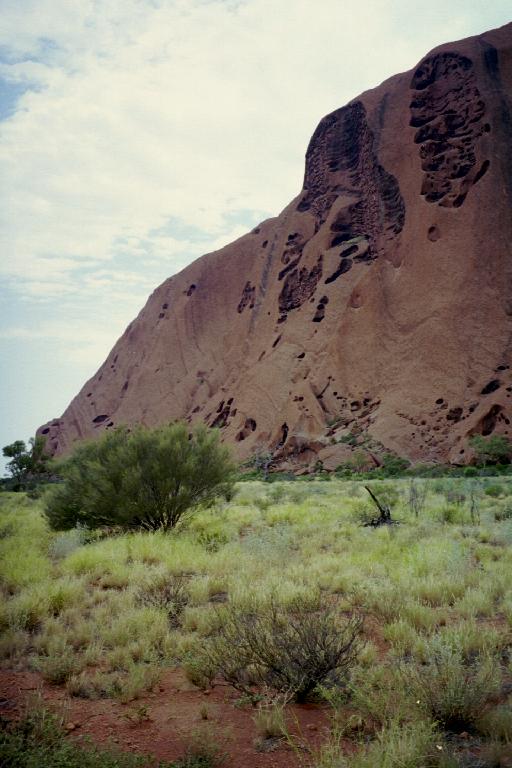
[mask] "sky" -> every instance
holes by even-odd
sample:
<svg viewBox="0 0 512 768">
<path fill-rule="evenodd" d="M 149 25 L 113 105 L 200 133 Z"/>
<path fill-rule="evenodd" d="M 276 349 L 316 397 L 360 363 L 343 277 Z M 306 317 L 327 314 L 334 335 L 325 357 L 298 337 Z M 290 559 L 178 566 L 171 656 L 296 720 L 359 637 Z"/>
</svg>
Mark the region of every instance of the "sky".
<svg viewBox="0 0 512 768">
<path fill-rule="evenodd" d="M 406 0 L 181 0 L 0 0 L 0 447 L 17 439 L 28 439 L 40 424 L 60 415 L 101 362 L 157 285 L 202 254 L 219 248 L 280 211 L 301 190 L 306 144 L 321 117 L 392 75 L 411 68 L 435 45 L 482 32 L 512 21 L 511 0 L 431 0 L 424 4 Z"/>
</svg>

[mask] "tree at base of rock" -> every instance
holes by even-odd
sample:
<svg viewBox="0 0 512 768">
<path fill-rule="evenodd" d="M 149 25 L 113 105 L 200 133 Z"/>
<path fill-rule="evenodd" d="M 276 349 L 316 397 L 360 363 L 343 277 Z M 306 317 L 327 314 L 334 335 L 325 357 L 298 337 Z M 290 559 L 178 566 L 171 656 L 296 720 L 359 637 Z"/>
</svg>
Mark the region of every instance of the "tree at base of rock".
<svg viewBox="0 0 512 768">
<path fill-rule="evenodd" d="M 477 464 L 487 466 L 488 464 L 509 463 L 512 455 L 512 443 L 505 435 L 494 435 L 489 437 L 485 437 L 481 435 L 474 435 L 469 442 L 475 453 L 475 460 Z"/>
<path fill-rule="evenodd" d="M 21 491 L 33 486 L 48 479 L 50 470 L 48 464 L 49 457 L 45 452 L 45 439 L 41 436 L 29 439 L 29 448 L 23 440 L 18 440 L 2 448 L 3 457 L 11 459 L 5 466 L 11 478 L 6 482 L 10 490 Z"/>
<path fill-rule="evenodd" d="M 89 528 L 117 526 L 123 529 L 170 530 L 200 505 L 210 506 L 217 498 L 229 495 L 233 488 L 235 466 L 230 457 L 228 449 L 220 445 L 218 432 L 201 426 L 191 430 L 185 423 L 177 423 L 151 430 L 139 426 L 131 430 L 124 427 L 108 432 L 99 440 L 80 445 L 70 458 L 62 462 L 58 469 L 65 482 L 55 488 L 47 500 L 46 515 L 52 528 L 56 530 L 64 530 L 80 525 Z"/>
</svg>

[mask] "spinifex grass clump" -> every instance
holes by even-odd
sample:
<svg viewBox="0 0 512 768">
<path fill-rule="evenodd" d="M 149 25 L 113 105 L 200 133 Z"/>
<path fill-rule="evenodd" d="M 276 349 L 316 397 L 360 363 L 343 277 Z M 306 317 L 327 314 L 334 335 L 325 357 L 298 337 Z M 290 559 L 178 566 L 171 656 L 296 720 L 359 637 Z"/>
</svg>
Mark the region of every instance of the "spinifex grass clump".
<svg viewBox="0 0 512 768">
<path fill-rule="evenodd" d="M 212 667 L 237 689 L 246 693 L 252 693 L 256 685 L 283 693 L 288 698 L 304 701 L 319 684 L 344 684 L 358 655 L 363 619 L 360 614 L 341 615 L 335 607 L 318 597 L 315 605 L 305 598 L 298 597 L 286 606 L 280 605 L 274 596 L 264 603 L 247 607 L 227 606 L 221 613 L 219 632 L 207 646 L 205 652 Z"/>
<path fill-rule="evenodd" d="M 170 626 L 175 628 L 179 626 L 182 614 L 189 600 L 186 585 L 186 579 L 180 575 L 161 577 L 139 588 L 137 595 L 138 602 L 142 605 L 147 605 L 164 610 L 168 617 Z"/>
<path fill-rule="evenodd" d="M 454 646 L 440 638 L 435 638 L 429 643 L 427 664 L 421 665 L 407 665 L 402 668 L 402 673 L 407 684 L 417 699 L 418 706 L 424 708 L 440 724 L 448 730 L 463 730 L 473 725 L 481 715 L 489 701 L 500 692 L 501 684 L 501 672 L 497 659 L 489 654 L 480 654 L 471 659 L 466 658 L 460 648 Z"/>
<path fill-rule="evenodd" d="M 428 721 L 417 721 L 410 723 L 401 723 L 397 721 L 393 721 L 380 731 L 369 747 L 345 762 L 337 764 L 342 768 L 456 768 L 457 763 L 445 762 L 444 749 L 441 737 L 436 733 L 436 729 L 433 723 Z"/>
</svg>

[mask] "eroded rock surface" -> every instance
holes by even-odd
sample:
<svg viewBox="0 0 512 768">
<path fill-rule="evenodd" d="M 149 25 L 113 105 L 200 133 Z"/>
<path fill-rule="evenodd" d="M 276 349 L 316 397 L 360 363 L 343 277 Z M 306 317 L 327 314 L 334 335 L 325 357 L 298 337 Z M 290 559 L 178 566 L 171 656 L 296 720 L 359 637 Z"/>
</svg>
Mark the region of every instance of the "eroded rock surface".
<svg viewBox="0 0 512 768">
<path fill-rule="evenodd" d="M 291 468 L 320 463 L 331 469 L 350 455 L 355 443 L 363 441 L 372 462 L 386 449 L 415 460 L 449 460 L 462 463 L 469 458 L 468 439 L 472 434 L 512 433 L 510 429 L 512 379 L 512 24 L 477 37 L 444 45 L 429 53 L 412 71 L 394 77 L 322 119 L 308 146 L 303 189 L 282 213 L 218 252 L 207 254 L 158 287 L 102 365 L 61 417 L 39 428 L 53 454 L 69 452 L 75 442 L 121 425 L 141 422 L 150 426 L 181 418 L 219 428 L 242 460 L 256 453 L 272 453 L 277 464 Z"/>
</svg>

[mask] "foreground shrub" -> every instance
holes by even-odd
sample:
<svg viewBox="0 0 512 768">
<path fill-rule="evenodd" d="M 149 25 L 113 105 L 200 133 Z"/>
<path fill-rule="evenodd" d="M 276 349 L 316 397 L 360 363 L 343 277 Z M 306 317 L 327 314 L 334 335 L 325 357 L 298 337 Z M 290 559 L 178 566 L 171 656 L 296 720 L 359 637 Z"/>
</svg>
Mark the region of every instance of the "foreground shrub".
<svg viewBox="0 0 512 768">
<path fill-rule="evenodd" d="M 158 668 L 150 665 L 130 663 L 126 672 L 117 671 L 104 673 L 97 671 L 92 674 L 82 673 L 70 676 L 66 684 L 66 690 L 72 697 L 95 700 L 102 698 L 118 698 L 123 704 L 141 697 L 146 692 L 152 689 L 158 680 L 160 672 Z"/>
<path fill-rule="evenodd" d="M 403 675 L 401 676 L 395 663 L 389 664 L 376 663 L 369 668 L 357 667 L 352 675 L 349 686 L 350 700 L 351 704 L 362 717 L 365 722 L 384 728 L 390 721 L 402 721 L 418 710 L 416 700 L 412 697 L 409 683 L 404 681 Z"/>
<path fill-rule="evenodd" d="M 100 440 L 79 446 L 71 457 L 62 463 L 59 470 L 65 481 L 50 494 L 46 507 L 46 514 L 52 528 L 65 531 L 78 525 L 90 528 L 105 526 L 119 526 L 125 529 L 168 530 L 174 527 L 198 505 L 208 505 L 220 496 L 229 494 L 232 490 L 234 466 L 229 457 L 228 449 L 220 445 L 217 432 L 199 426 L 190 434 L 188 425 L 177 423 L 166 427 L 150 430 L 139 427 L 133 429 L 121 428 L 106 433 Z"/>
<path fill-rule="evenodd" d="M 302 701 L 320 684 L 327 686 L 346 682 L 351 668 L 355 663 L 360 645 L 359 641 L 363 620 L 359 614 L 341 616 L 335 608 L 319 599 L 315 607 L 309 601 L 299 597 L 283 608 L 273 597 L 264 605 L 245 608 L 230 605 L 220 612 L 219 631 L 206 647 L 205 652 L 211 666 L 236 688 L 244 693 L 252 693 L 254 686 L 262 686 L 282 693 L 287 697 Z"/>
<path fill-rule="evenodd" d="M 259 706 L 253 718 L 258 736 L 261 741 L 281 739 L 285 737 L 287 733 L 285 714 L 284 707 L 278 703 L 272 702 L 266 706 Z"/>
</svg>

